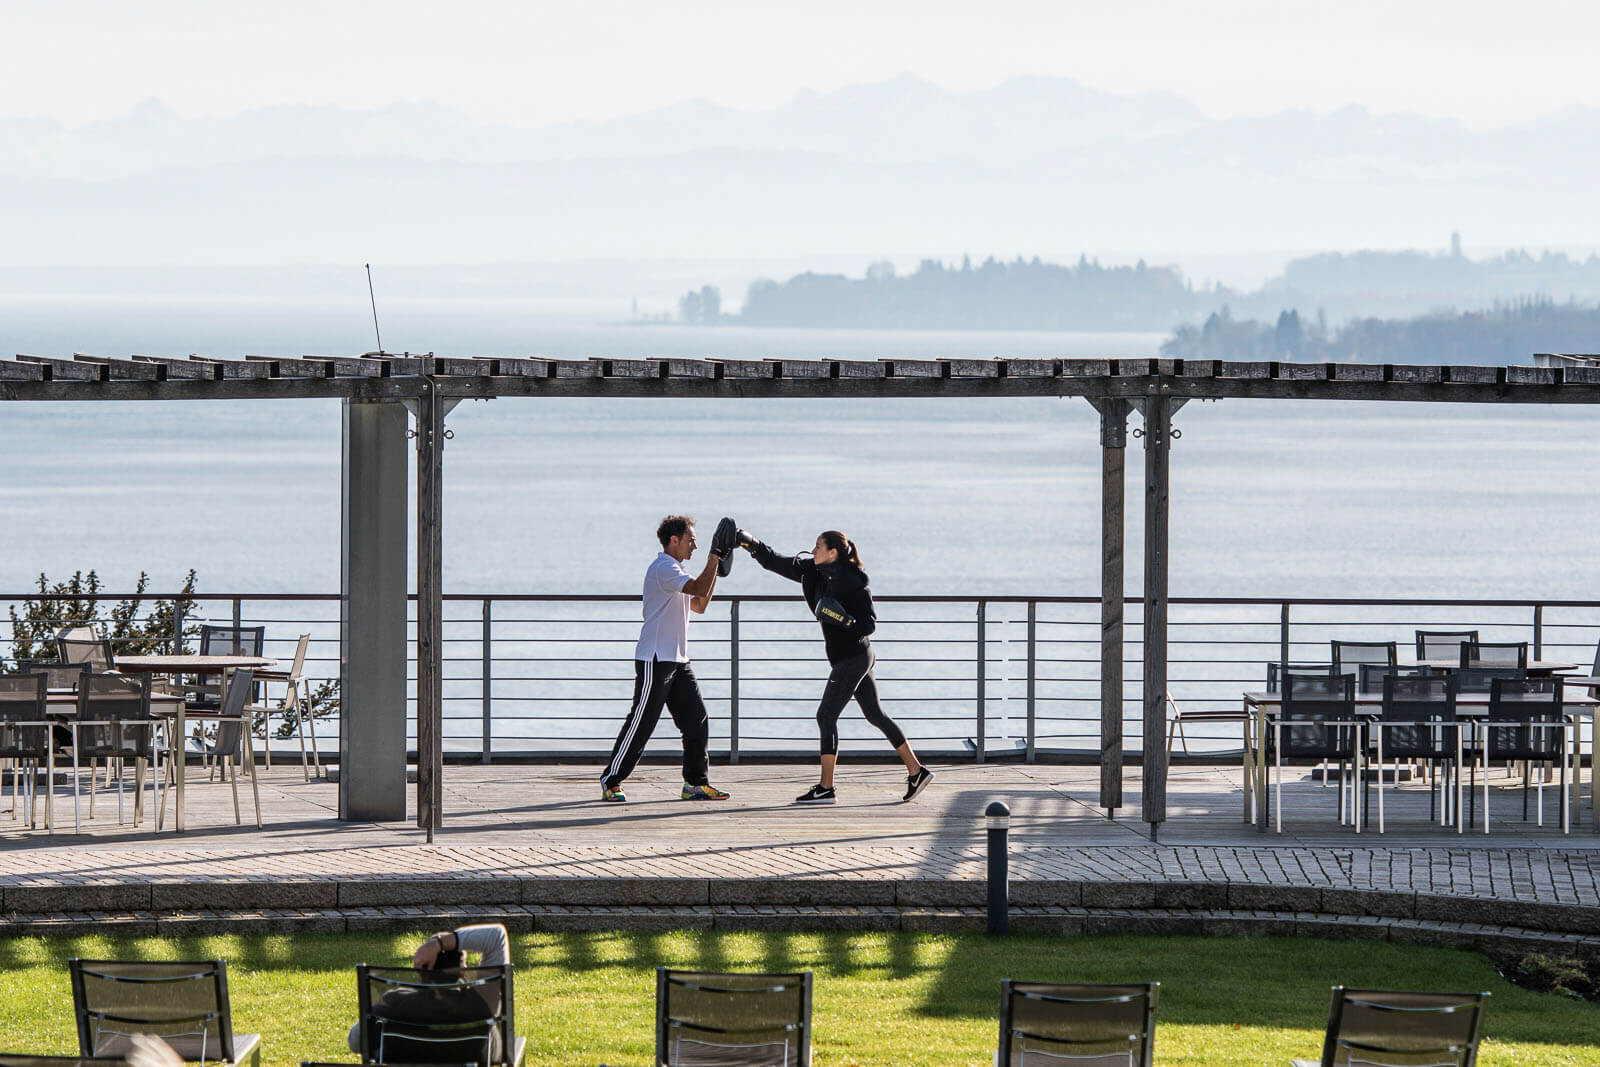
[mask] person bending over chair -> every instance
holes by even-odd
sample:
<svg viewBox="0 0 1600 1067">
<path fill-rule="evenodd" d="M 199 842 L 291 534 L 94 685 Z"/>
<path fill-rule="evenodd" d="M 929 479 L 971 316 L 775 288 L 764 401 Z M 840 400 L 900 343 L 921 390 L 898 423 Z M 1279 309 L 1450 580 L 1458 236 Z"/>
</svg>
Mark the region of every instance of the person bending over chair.
<svg viewBox="0 0 1600 1067">
<path fill-rule="evenodd" d="M 468 954 L 478 955 L 480 967 L 502 966 L 510 962 L 508 932 L 502 924 L 495 923 L 471 925 L 433 934 L 415 948 L 411 966 L 447 982 L 460 978 Z M 398 1022 L 436 1023 L 448 1018 L 451 1022 L 494 1018 L 501 1005 L 488 1003 L 477 988 L 445 988 L 437 990 L 422 990 L 406 988 L 386 992 L 373 1006 L 373 1014 Z M 349 1030 L 348 1045 L 353 1052 L 362 1053 L 360 1021 Z M 500 1061 L 499 1032 L 497 1028 L 491 1035 L 491 1052 L 495 1061 Z"/>
</svg>

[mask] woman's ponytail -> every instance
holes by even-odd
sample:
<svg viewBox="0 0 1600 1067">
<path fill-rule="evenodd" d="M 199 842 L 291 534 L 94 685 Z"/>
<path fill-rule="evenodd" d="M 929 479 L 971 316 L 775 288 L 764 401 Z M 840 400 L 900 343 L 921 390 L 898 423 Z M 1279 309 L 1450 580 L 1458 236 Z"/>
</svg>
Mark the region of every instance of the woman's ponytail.
<svg viewBox="0 0 1600 1067">
<path fill-rule="evenodd" d="M 838 552 L 841 558 L 848 562 L 858 570 L 864 569 L 857 545 L 841 532 L 836 530 L 828 530 L 821 533 L 821 539 L 827 547 Z"/>
</svg>

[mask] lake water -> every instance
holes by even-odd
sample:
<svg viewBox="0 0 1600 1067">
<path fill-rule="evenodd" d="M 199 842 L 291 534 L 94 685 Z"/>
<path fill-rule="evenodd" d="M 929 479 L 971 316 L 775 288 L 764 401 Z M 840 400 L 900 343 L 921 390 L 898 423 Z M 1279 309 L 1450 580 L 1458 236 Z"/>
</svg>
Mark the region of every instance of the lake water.
<svg viewBox="0 0 1600 1067">
<path fill-rule="evenodd" d="M 805 548 L 820 528 L 839 527 L 861 542 L 881 593 L 1097 593 L 1099 452 L 1096 415 L 1084 400 L 786 401 L 508 400 L 463 403 L 452 415 L 446 457 L 445 578 L 449 592 L 634 592 L 660 514 L 686 509 L 709 524 L 726 513 L 777 546 Z M 1593 409 L 1227 400 L 1184 407 L 1172 459 L 1172 595 L 1412 595 L 1573 598 L 1595 596 L 1595 455 L 1600 453 L 1600 422 Z M 327 591 L 338 587 L 338 402 L 7 405 L 0 440 L 11 463 L 0 496 L 9 550 L 0 566 L 0 590 L 15 591 L 37 575 L 94 567 L 116 588 L 146 569 L 163 588 L 194 566 L 205 590 Z M 1160 335 L 883 331 L 607 326 L 538 317 L 537 309 L 501 301 L 416 308 L 389 315 L 387 347 L 444 354 L 789 357 L 1153 355 Z M 355 352 L 372 346 L 364 307 L 14 298 L 0 301 L 0 346 L 37 355 Z M 1129 442 L 1129 587 L 1139 584 L 1141 449 Z M 777 591 L 776 579 L 740 572 L 746 591 Z"/>
</svg>

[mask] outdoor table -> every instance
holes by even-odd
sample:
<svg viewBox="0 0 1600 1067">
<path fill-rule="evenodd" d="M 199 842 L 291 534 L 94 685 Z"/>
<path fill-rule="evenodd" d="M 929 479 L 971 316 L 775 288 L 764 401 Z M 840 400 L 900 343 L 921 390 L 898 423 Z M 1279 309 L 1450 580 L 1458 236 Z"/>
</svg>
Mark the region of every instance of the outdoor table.
<svg viewBox="0 0 1600 1067">
<path fill-rule="evenodd" d="M 1243 707 L 1253 724 L 1250 740 L 1244 755 L 1245 803 L 1244 822 L 1254 822 L 1261 833 L 1267 830 L 1266 804 L 1259 802 L 1268 789 L 1265 737 L 1275 710 L 1281 706 L 1282 695 L 1278 692 L 1246 691 L 1243 695 Z M 1575 743 L 1571 770 L 1572 796 L 1562 801 L 1572 805 L 1572 822 L 1576 823 L 1581 790 L 1578 779 L 1581 763 L 1584 718 L 1590 721 L 1590 752 L 1593 765 L 1596 749 L 1596 710 L 1600 702 L 1588 695 L 1569 691 L 1563 685 L 1563 710 L 1574 718 Z M 1469 693 L 1456 696 L 1456 716 L 1466 722 L 1482 719 L 1488 713 L 1489 693 Z M 1373 718 L 1382 705 L 1382 694 L 1359 693 L 1355 697 L 1356 714 Z M 1592 765 L 1591 775 L 1592 829 L 1600 834 L 1600 776 Z"/>
<path fill-rule="evenodd" d="M 223 673 L 233 668 L 273 666 L 277 659 L 257 656 L 230 655 L 167 654 L 115 657 L 117 669 L 126 673 L 163 674 L 198 674 Z M 184 734 L 186 727 L 186 704 L 181 698 L 171 702 L 174 727 L 171 738 L 172 757 L 175 761 L 175 779 L 176 801 L 174 828 L 176 832 L 184 832 L 185 764 Z M 253 776 L 256 769 L 252 766 L 248 768 Z M 152 709 L 157 698 L 152 697 Z"/>
<path fill-rule="evenodd" d="M 1550 674 L 1573 669 L 1579 665 L 1571 662 L 1540 660 L 1527 660 L 1526 670 L 1529 675 Z M 1418 660 L 1416 665 L 1426 667 L 1432 670 L 1450 671 L 1460 669 L 1459 659 L 1442 660 L 1438 659 Z"/>
</svg>

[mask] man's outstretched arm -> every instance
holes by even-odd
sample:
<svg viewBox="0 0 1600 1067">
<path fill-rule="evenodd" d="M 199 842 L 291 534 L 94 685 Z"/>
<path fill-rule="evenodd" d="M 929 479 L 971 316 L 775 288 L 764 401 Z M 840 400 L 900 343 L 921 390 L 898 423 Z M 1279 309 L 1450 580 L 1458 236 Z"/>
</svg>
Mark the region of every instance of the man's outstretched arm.
<svg viewBox="0 0 1600 1067">
<path fill-rule="evenodd" d="M 718 576 L 719 556 L 713 552 L 708 552 L 707 561 L 700 575 L 685 583 L 681 591 L 691 597 L 691 610 L 699 614 L 704 614 L 711 600 Z"/>
</svg>

